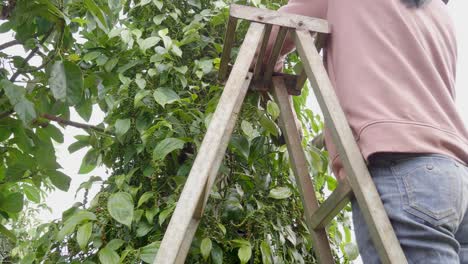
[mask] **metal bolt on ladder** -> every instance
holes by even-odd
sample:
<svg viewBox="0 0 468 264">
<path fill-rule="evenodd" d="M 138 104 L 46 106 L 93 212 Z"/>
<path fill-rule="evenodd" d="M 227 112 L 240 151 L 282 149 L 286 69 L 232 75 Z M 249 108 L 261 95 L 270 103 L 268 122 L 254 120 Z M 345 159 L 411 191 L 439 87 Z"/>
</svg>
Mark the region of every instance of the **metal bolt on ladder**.
<svg viewBox="0 0 468 264">
<path fill-rule="evenodd" d="M 314 249 L 320 263 L 334 263 L 333 258 L 325 227 L 338 212 L 348 203 L 350 198 L 354 195 L 363 213 L 375 246 L 383 263 L 394 263 L 403 264 L 407 262 L 386 213 L 380 198 L 333 89 L 319 52 L 323 45 L 323 41 L 330 32 L 328 21 L 315 18 L 238 5 L 231 5 L 220 69 L 220 79 L 224 81 L 229 73 L 226 84 L 199 151 L 202 155 L 198 155 L 195 160 L 163 239 L 154 262 L 156 264 L 184 263 L 193 238 L 203 213 L 210 192 L 224 155 L 244 99 L 249 88 L 270 87 L 280 110 L 280 126 L 285 137 L 292 167 L 296 178 L 304 207 L 304 216 L 314 242 Z M 296 116 L 289 99 L 289 95 L 298 95 L 307 78 L 311 82 L 315 95 L 324 115 L 326 125 L 331 132 L 333 141 L 337 147 L 347 175 L 347 180 L 340 182 L 338 186 L 322 205 L 318 204 L 295 120 Z M 298 53 L 303 63 L 303 72 L 298 76 L 274 72 L 274 66 L 278 58 L 288 32 L 293 35 Z M 229 64 L 238 19 L 249 20 L 251 23 L 231 70 Z M 266 68 L 262 69 L 265 52 L 273 26 L 278 26 L 279 30 Z M 249 72 L 249 66 L 257 59 L 253 72 Z M 259 55 L 254 54 L 257 49 L 251 47 L 259 47 Z"/>
</svg>

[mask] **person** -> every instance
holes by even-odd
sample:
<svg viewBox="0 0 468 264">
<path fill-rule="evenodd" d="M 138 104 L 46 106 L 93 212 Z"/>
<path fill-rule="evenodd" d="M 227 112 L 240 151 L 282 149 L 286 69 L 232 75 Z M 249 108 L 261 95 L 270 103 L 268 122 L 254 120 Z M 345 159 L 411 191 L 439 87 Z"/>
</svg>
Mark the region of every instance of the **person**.
<svg viewBox="0 0 468 264">
<path fill-rule="evenodd" d="M 336 93 L 380 195 L 395 232 L 409 263 L 461 263 L 468 264 L 468 132 L 455 106 L 455 80 L 457 49 L 454 29 L 445 4 L 442 0 L 423 1 L 409 0 L 291 0 L 278 11 L 326 19 L 331 24 L 331 32 L 326 47 L 327 53 L 326 66 Z M 358 246 L 364 263 L 380 263 L 358 204 L 352 198 L 353 219 Z M 334 174 L 341 180 L 346 176 L 336 148 L 331 141 L 330 133 L 326 130 L 325 139 Z M 295 45 L 290 35 L 285 42 L 282 56 L 291 51 Z"/>
</svg>

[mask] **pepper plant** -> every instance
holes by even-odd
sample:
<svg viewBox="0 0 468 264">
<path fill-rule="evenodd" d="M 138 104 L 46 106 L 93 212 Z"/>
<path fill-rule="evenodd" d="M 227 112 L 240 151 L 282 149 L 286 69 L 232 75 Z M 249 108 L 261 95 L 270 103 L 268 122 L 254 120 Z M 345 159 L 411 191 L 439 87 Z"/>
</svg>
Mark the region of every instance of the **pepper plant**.
<svg viewBox="0 0 468 264">
<path fill-rule="evenodd" d="M 12 34 L 15 38 L 0 45 L 0 207 L 0 231 L 13 249 L 8 253 L 11 260 L 21 263 L 152 263 L 195 157 L 199 148 L 223 88 L 217 78 L 230 2 L 274 9 L 280 8 L 286 1 L 168 0 L 1 0 L 1 19 L 0 32 Z M 269 94 L 250 92 L 247 97 L 215 183 L 204 215 L 190 248 L 186 263 L 316 263 L 312 240 L 303 219 L 303 210 L 284 141 L 277 123 L 279 110 Z M 36 225 L 33 232 L 20 234 L 11 228 L 25 217 L 24 203 L 42 203 L 46 191 L 56 188 L 67 191 L 72 179 L 65 174 L 56 160 L 54 144 L 62 143 L 65 126 L 81 127 L 83 131 L 69 147 L 70 153 L 83 148 L 88 149 L 80 168 L 80 173 L 90 173 L 96 166 L 105 165 L 112 174 L 105 180 L 96 176 L 81 184 L 79 191 L 87 192 L 92 184 L 101 183 L 101 191 L 94 197 L 87 197 L 63 213 L 62 219 Z M 323 200 L 326 193 L 336 187 L 336 181 L 328 172 L 328 157 L 326 152 L 315 148 L 308 142 L 324 128 L 320 116 L 306 108 L 309 91 L 305 85 L 302 95 L 294 98 L 294 105 L 303 129 L 303 145 L 319 199 Z M 351 241 L 349 215 L 343 212 L 329 225 L 328 229 L 337 263 L 348 263 L 357 256 L 356 248 Z M 74 109 L 87 122 L 96 106 L 106 115 L 104 121 L 97 126 L 70 121 L 70 109 Z M 297 55 L 293 54 L 286 60 L 285 71 L 293 74 L 300 64 Z M 13 46 L 23 46 L 27 56 L 13 56 L 7 51 Z M 239 45 L 249 24 L 241 22 L 236 39 Z"/>
</svg>

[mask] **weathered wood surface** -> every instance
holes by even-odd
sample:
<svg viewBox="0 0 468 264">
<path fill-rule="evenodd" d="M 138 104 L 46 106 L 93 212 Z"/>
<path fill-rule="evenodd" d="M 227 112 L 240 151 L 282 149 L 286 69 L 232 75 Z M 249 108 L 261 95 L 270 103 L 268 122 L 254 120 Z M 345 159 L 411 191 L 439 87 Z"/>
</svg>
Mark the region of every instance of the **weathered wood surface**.
<svg viewBox="0 0 468 264">
<path fill-rule="evenodd" d="M 326 200 L 322 203 L 317 211 L 312 215 L 311 223 L 312 229 L 318 229 L 325 228 L 336 215 L 346 206 L 353 194 L 350 186 L 347 181 L 342 181 L 344 182 L 340 182 L 338 186 Z"/>
<path fill-rule="evenodd" d="M 281 77 L 273 77 L 273 94 L 280 109 L 280 126 L 286 141 L 291 165 L 294 172 L 304 208 L 305 219 L 314 242 L 314 250 L 319 259 L 320 263 L 334 263 L 330 246 L 325 229 L 314 230 L 310 224 L 312 215 L 318 208 L 318 202 L 315 195 L 315 191 L 313 185 L 309 172 L 308 164 L 303 150 L 294 112 L 293 107 L 289 99 L 289 95 L 287 94 L 285 85 Z"/>
<path fill-rule="evenodd" d="M 330 28 L 329 23 L 325 20 L 308 16 L 304 16 L 293 14 L 280 13 L 276 11 L 234 4 L 230 5 L 230 16 L 255 22 L 260 23 L 271 24 L 289 28 L 296 29 L 308 30 L 314 32 L 326 33 L 330 33 Z"/>
<path fill-rule="evenodd" d="M 278 30 L 276 37 L 276 39 L 271 51 L 266 67 L 264 74 L 264 78 L 265 83 L 269 85 L 271 81 L 274 70 L 275 67 L 281 52 L 285 40 L 288 33 L 288 28 L 282 27 Z"/>
<path fill-rule="evenodd" d="M 227 78 L 228 70 L 232 48 L 234 44 L 235 38 L 235 33 L 237 25 L 237 18 L 231 17 L 230 16 L 228 22 L 226 32 L 224 40 L 223 50 L 221 58 L 220 68 L 218 74 L 219 80 L 223 81 Z"/>
<path fill-rule="evenodd" d="M 305 69 L 313 88 L 318 102 L 323 112 L 326 124 L 332 135 L 333 140 L 338 149 L 339 154 L 353 191 L 362 211 L 375 246 L 380 256 L 383 263 L 408 263 L 394 232 L 375 186 L 372 180 L 361 153 L 357 145 L 327 74 L 319 54 L 314 46 L 309 44 L 314 42 L 310 32 L 297 30 L 295 33 L 295 43 Z"/>
<path fill-rule="evenodd" d="M 265 55 L 269 41 L 272 29 L 272 25 L 266 25 L 266 27 L 261 46 L 260 47 L 257 58 L 256 59 L 254 71 L 254 75 L 253 80 L 257 80 L 263 77 L 261 74 L 264 70 L 263 69 L 264 65 Z"/>
<path fill-rule="evenodd" d="M 214 181 L 214 176 L 219 168 L 220 160 L 219 156 L 224 156 L 228 142 L 238 114 L 252 78 L 252 74 L 248 73 L 248 66 L 253 61 L 256 48 L 251 48 L 260 45 L 262 35 L 265 29 L 265 25 L 256 23 L 252 23 L 249 29 L 224 90 L 198 153 L 202 155 L 197 155 L 174 212 L 169 223 L 168 227 L 154 262 L 156 264 L 172 264 L 185 259 L 189 246 L 185 243 L 190 243 L 186 240 L 192 241 L 194 233 L 198 225 L 198 221 L 194 217 L 198 208 L 200 210 L 199 202 L 206 200 L 206 196 L 211 188 L 210 184 Z"/>
</svg>

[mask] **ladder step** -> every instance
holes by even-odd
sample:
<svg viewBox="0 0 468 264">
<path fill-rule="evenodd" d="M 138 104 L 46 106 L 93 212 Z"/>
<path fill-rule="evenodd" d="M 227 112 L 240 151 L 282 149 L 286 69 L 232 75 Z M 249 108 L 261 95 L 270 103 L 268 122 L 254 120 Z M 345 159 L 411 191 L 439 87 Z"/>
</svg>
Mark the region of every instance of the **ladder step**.
<svg viewBox="0 0 468 264">
<path fill-rule="evenodd" d="M 311 216 L 311 225 L 314 230 L 323 228 L 330 223 L 330 222 L 346 205 L 349 201 L 352 196 L 352 190 L 347 181 L 342 181 L 329 197 L 321 205 Z"/>
</svg>

